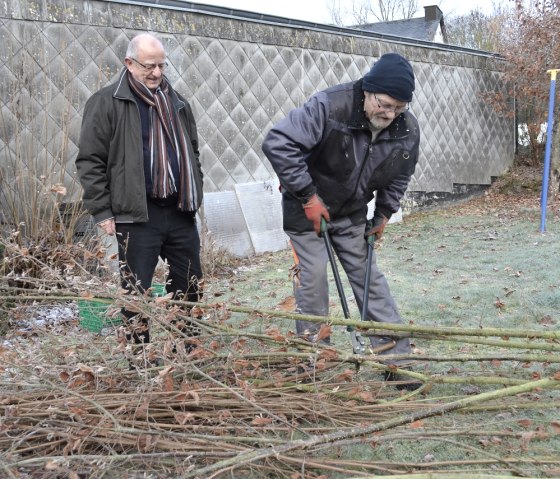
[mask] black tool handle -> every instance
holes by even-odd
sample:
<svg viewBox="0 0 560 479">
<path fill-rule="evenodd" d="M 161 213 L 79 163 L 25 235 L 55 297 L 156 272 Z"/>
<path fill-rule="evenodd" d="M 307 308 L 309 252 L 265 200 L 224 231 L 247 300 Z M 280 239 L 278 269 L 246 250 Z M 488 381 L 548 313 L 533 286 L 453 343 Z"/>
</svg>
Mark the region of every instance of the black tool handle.
<svg viewBox="0 0 560 479">
<path fill-rule="evenodd" d="M 323 218 L 321 221 L 321 230 L 324 240 L 330 264 L 331 264 L 333 274 L 340 299 L 343 312 L 345 318 L 348 319 L 350 318 L 349 310 L 346 298 L 344 292 L 340 275 L 338 269 L 333 250 L 332 243 L 331 243 L 327 225 L 325 220 Z"/>
<path fill-rule="evenodd" d="M 363 296 L 361 316 L 361 320 L 367 321 L 368 315 L 368 309 L 369 289 L 371 274 L 371 268 L 373 256 L 375 236 L 373 234 L 367 238 L 367 255 L 365 275 Z"/>
</svg>

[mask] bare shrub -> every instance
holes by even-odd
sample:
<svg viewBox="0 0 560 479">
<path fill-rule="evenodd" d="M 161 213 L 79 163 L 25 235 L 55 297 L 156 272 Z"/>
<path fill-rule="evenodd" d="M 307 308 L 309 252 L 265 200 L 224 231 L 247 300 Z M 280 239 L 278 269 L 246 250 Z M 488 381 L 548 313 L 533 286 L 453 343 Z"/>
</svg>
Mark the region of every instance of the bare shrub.
<svg viewBox="0 0 560 479">
<path fill-rule="evenodd" d="M 213 237 L 208 228 L 207 223 L 203 220 L 200 234 L 201 238 L 201 261 L 202 267 L 205 277 L 209 278 L 222 276 L 228 274 L 241 263 L 241 259 L 219 245 Z"/>
<path fill-rule="evenodd" d="M 58 279 L 71 275 L 102 269 L 103 249 L 99 239 L 92 234 L 87 234 L 89 217 L 78 200 L 80 192 L 79 182 L 68 168 L 70 132 L 72 106 L 67 101 L 64 109 L 51 113 L 38 110 L 38 103 L 29 91 L 29 79 L 38 73 L 32 65 L 21 64 L 21 75 L 5 88 L 9 93 L 6 109 L 0 110 L 0 140 L 6 146 L 2 153 L 2 167 L 0 171 L 0 247 L 3 251 L 0 273 L 10 278 L 19 286 L 28 287 L 33 283 L 29 279 Z M 47 101 L 55 94 L 46 88 L 44 92 L 39 92 Z M 52 128 L 55 114 L 58 131 L 53 135 L 47 134 Z"/>
</svg>

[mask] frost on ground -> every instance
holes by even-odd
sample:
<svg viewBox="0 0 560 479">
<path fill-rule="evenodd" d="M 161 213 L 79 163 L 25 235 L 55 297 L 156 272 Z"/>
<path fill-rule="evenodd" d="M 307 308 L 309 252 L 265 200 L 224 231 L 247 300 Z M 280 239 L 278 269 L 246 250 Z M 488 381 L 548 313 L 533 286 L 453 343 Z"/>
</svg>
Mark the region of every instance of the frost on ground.
<svg viewBox="0 0 560 479">
<path fill-rule="evenodd" d="M 12 326 L 16 329 L 25 330 L 32 330 L 36 328 L 43 328 L 73 321 L 78 319 L 78 308 L 73 302 L 65 305 L 46 305 L 23 307 L 18 308 L 14 313 L 14 316 L 11 322 Z"/>
<path fill-rule="evenodd" d="M 2 338 L 1 344 L 6 347 L 10 346 L 16 338 L 25 338 L 33 335 L 39 331 L 60 329 L 62 334 L 67 333 L 70 325 L 73 328 L 79 324 L 79 312 L 76 303 L 65 303 L 67 304 L 35 305 L 19 306 L 11 310 L 9 316 L 9 330 L 7 335 Z"/>
</svg>

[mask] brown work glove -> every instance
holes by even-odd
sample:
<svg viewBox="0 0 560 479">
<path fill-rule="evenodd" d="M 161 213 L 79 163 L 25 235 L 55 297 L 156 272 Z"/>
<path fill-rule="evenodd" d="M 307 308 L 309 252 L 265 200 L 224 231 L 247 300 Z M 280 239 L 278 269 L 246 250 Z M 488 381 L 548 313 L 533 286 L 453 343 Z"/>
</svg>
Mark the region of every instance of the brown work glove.
<svg viewBox="0 0 560 479">
<path fill-rule="evenodd" d="M 389 219 L 382 215 L 377 215 L 379 216 L 374 216 L 373 221 L 368 223 L 366 230 L 366 239 L 375 234 L 375 239 L 379 239 L 382 237 L 385 227 L 389 220 Z"/>
<path fill-rule="evenodd" d="M 307 219 L 313 223 L 314 229 L 318 236 L 321 232 L 321 219 L 325 218 L 326 221 L 330 221 L 330 216 L 328 211 L 324 204 L 319 196 L 315 192 L 303 205 L 304 211 Z"/>
</svg>

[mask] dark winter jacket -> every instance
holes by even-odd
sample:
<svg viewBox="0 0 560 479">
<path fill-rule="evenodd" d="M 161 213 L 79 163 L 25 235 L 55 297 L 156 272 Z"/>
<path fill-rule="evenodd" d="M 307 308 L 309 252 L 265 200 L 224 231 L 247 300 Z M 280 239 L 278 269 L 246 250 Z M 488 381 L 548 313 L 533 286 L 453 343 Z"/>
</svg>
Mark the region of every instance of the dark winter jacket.
<svg viewBox="0 0 560 479">
<path fill-rule="evenodd" d="M 301 203 L 316 191 L 327 207 L 332 218 L 350 216 L 358 222 L 365 222 L 367 206 L 377 191 L 375 211 L 389 218 L 398 210 L 418 160 L 420 133 L 416 118 L 408 111 L 401 114 L 371 142 L 372 137 L 364 111 L 364 95 L 361 80 L 355 82 L 338 85 L 316 94 L 301 107 L 293 110 L 269 131 L 263 143 L 263 150 L 276 172 L 283 190 L 284 227 L 298 232 L 312 229 L 311 223 L 306 221 Z"/>
<path fill-rule="evenodd" d="M 86 103 L 83 116 L 78 155 L 76 159 L 77 172 L 84 191 L 83 198 L 84 205 L 97 223 L 113 217 L 116 222 L 144 222 L 148 221 L 147 204 L 147 197 L 144 172 L 143 147 L 141 119 L 137 103 L 127 80 L 126 69 L 124 69 L 118 81 L 96 92 Z M 196 176 L 197 187 L 201 192 L 203 177 L 199 157 L 197 129 L 192 111 L 186 100 L 170 88 L 170 95 L 188 139 L 187 146 L 193 148 L 189 156 L 197 161 L 192 170 Z"/>
</svg>

